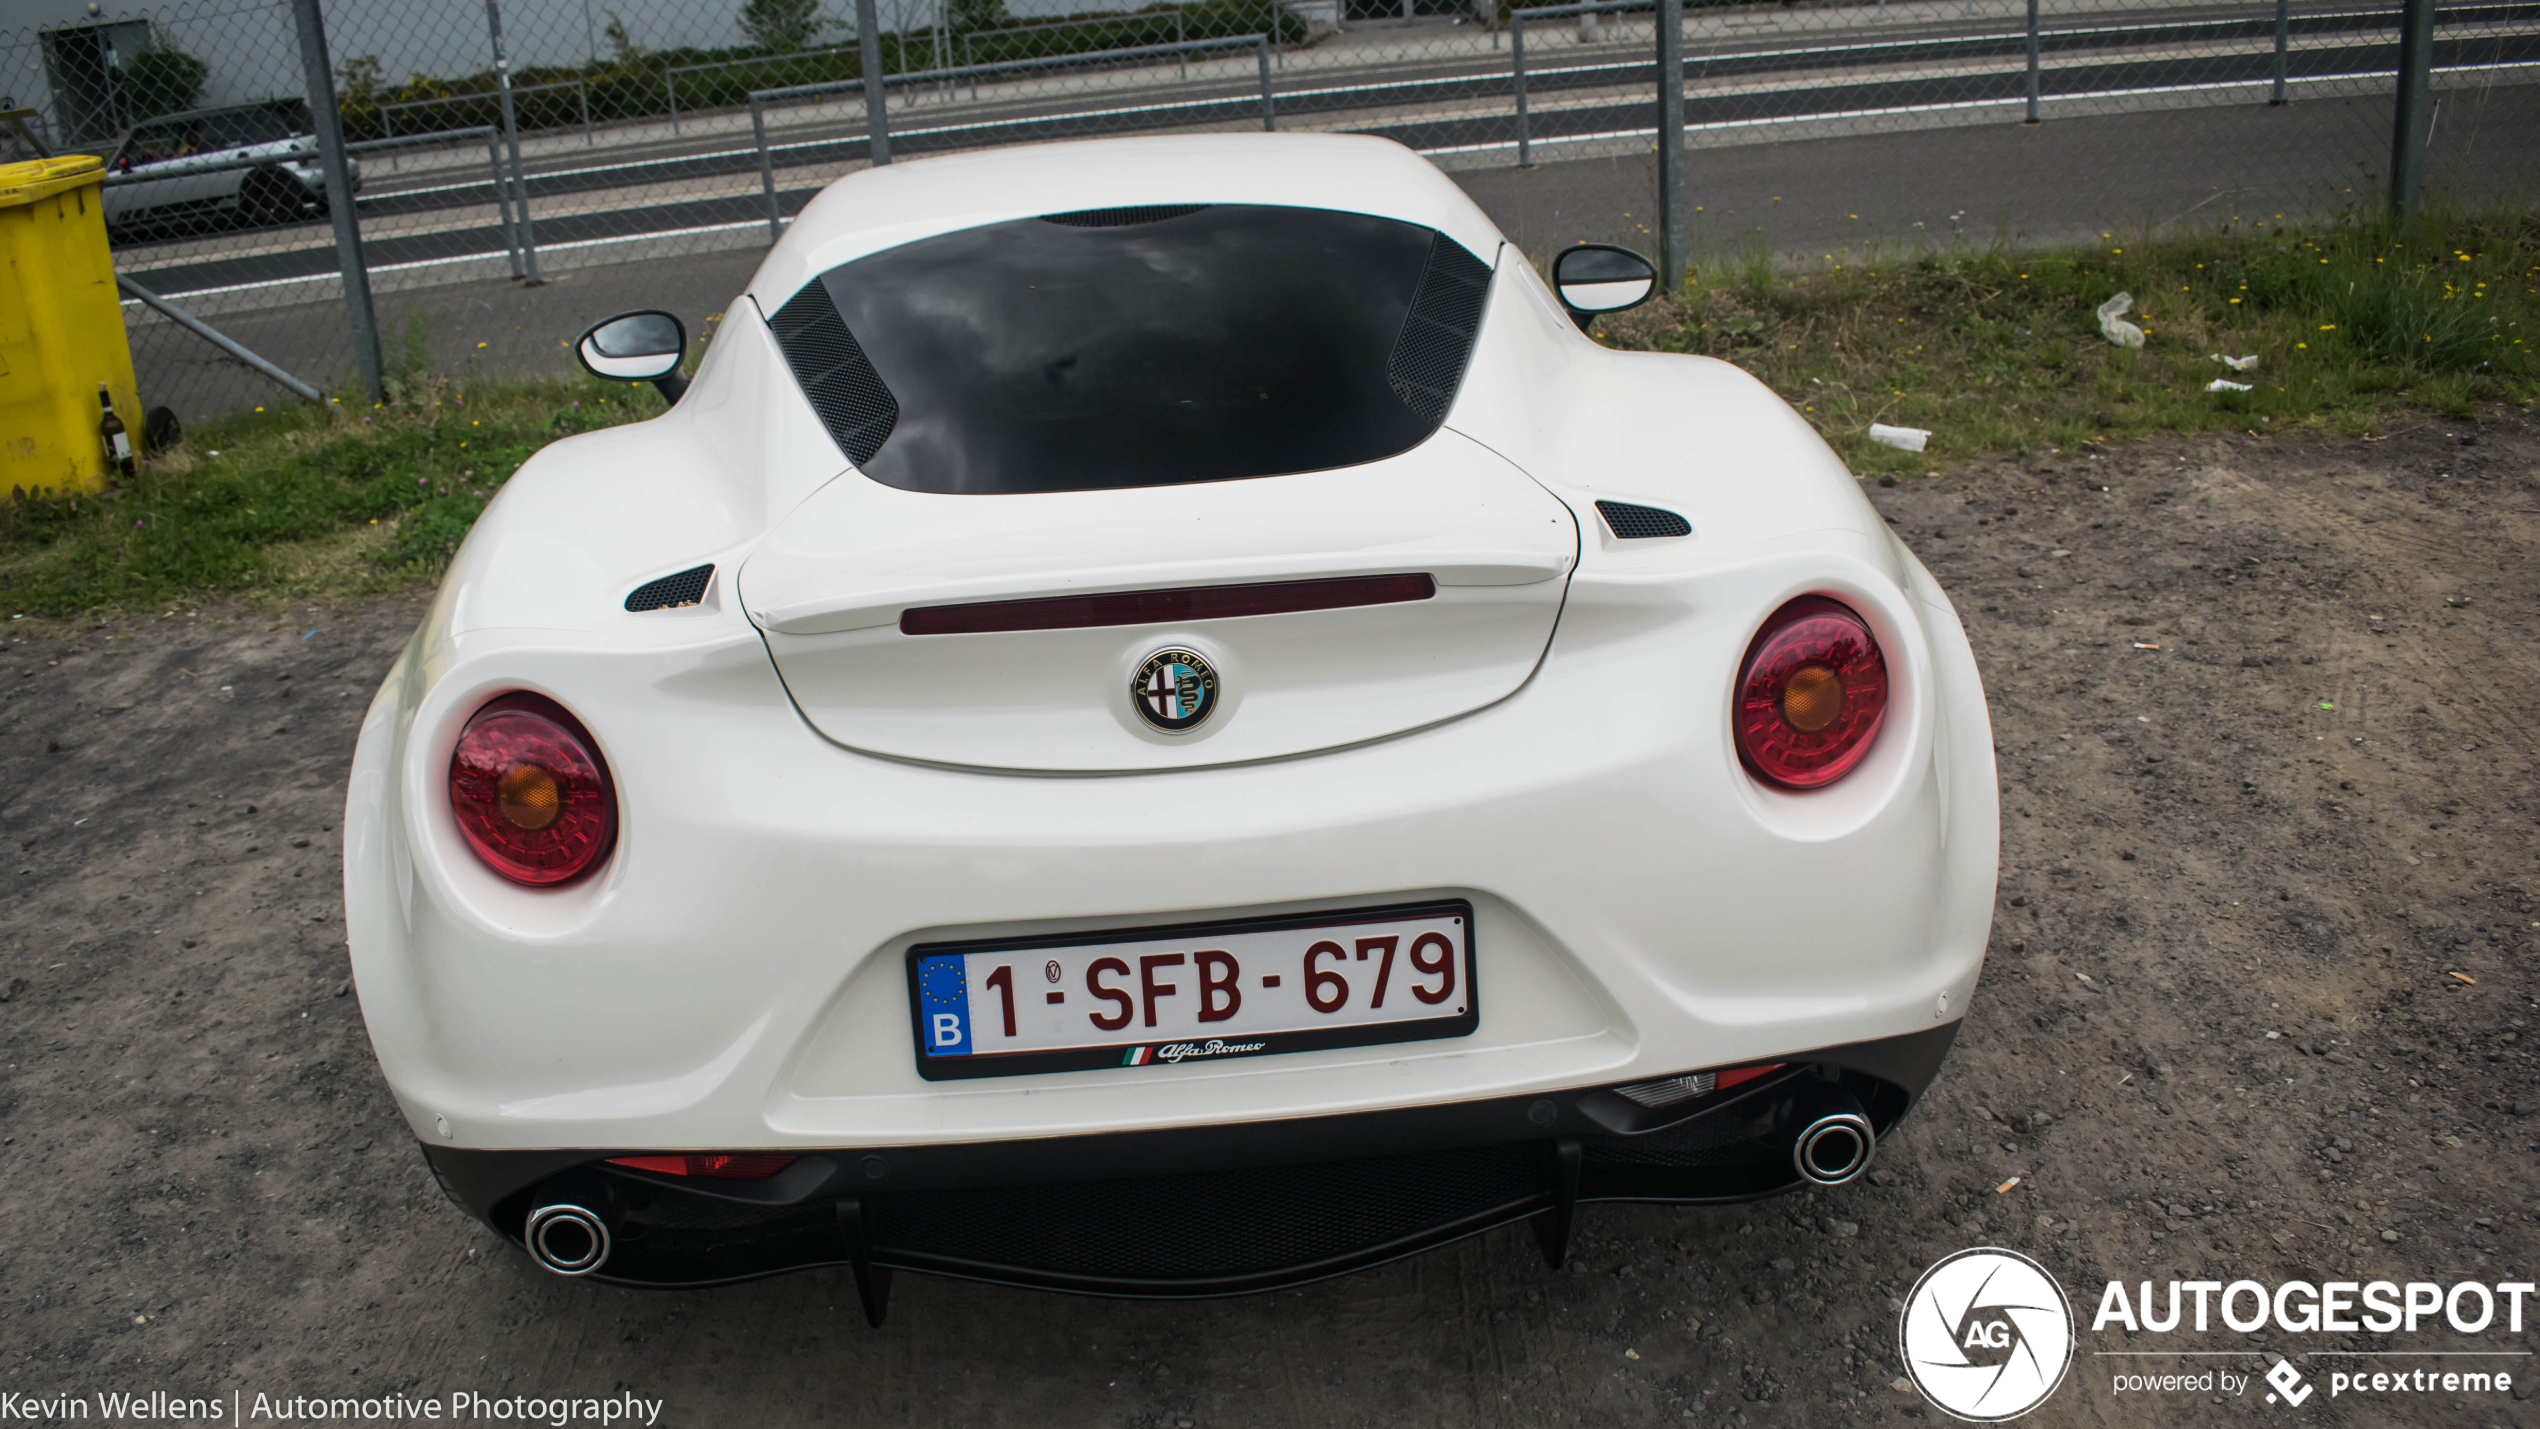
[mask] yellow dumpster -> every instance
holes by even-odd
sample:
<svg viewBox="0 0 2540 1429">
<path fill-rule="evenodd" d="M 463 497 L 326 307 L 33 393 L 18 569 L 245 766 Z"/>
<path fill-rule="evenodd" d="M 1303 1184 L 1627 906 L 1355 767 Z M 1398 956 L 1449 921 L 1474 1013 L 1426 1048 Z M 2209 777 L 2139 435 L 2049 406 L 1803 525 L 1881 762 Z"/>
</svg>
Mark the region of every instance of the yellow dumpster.
<svg viewBox="0 0 2540 1429">
<path fill-rule="evenodd" d="M 101 203 L 103 164 L 96 156 L 76 155 L 0 166 L 0 491 L 93 492 L 113 480 L 98 388 L 104 383 L 130 443 L 137 447 L 142 424 L 125 324 L 105 232 Z"/>
</svg>

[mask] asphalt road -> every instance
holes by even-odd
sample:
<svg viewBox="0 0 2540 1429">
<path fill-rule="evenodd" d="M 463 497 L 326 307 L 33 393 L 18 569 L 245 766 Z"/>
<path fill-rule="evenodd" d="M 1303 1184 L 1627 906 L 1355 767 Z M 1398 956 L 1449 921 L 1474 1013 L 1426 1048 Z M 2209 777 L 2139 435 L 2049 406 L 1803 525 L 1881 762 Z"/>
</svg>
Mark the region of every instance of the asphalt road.
<svg viewBox="0 0 2540 1429">
<path fill-rule="evenodd" d="M 2362 97 L 2121 114 L 1695 149 L 1689 162 L 1696 252 L 1724 260 L 1757 249 L 1789 261 L 1824 261 L 1969 243 L 2031 247 L 2095 240 L 2099 234 L 2236 216 L 2317 215 L 2379 204 L 2383 192 L 2356 159 L 2387 150 L 2388 100 Z M 752 246 L 563 270 L 539 288 L 494 279 L 383 293 L 377 301 L 392 349 L 418 347 L 432 369 L 464 380 L 571 372 L 567 342 L 597 318 L 635 307 L 667 307 L 696 325 L 742 292 L 764 249 Z M 1641 223 L 1654 206 L 1653 166 L 1645 156 L 1453 171 L 1514 242 L 1535 255 L 1585 239 L 1653 246 Z M 2540 122 L 2540 86 L 2447 92 L 2435 133 L 2436 179 L 2473 194 L 2528 192 Z M 148 402 L 171 402 L 187 420 L 260 402 L 293 400 L 192 336 L 160 324 L 142 330 L 135 352 Z M 351 364 L 340 302 L 318 302 L 230 313 L 217 323 L 249 347 L 323 386 L 341 381 Z"/>
</svg>

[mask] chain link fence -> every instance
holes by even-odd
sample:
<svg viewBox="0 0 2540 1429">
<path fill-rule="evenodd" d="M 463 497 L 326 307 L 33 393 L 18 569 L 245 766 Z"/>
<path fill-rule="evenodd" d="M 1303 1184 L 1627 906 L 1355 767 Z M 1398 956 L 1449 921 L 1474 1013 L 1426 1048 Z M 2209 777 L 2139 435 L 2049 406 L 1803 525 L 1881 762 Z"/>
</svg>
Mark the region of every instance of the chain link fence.
<svg viewBox="0 0 2540 1429">
<path fill-rule="evenodd" d="M 1573 241 L 1623 242 L 1684 268 L 1722 261 L 1808 261 L 1954 244 L 2081 242 L 2196 225 L 2377 213 L 2393 196 L 2393 155 L 2426 154 L 2422 189 L 2478 202 L 2525 200 L 2540 142 L 2540 0 L 1873 0 L 1848 4 L 1609 0 L 1527 7 L 1500 0 L 1115 0 L 869 0 L 836 14 L 816 0 L 631 0 L 349 7 L 327 17 L 324 64 L 355 180 L 356 262 L 331 220 L 294 0 L 233 0 L 88 13 L 64 0 L 62 21 L 0 34 L 0 147 L 90 151 L 109 157 L 108 216 L 146 402 L 194 418 L 295 398 L 290 379 L 337 394 L 420 370 L 563 371 L 569 329 L 616 295 L 719 305 L 813 192 L 856 168 L 970 149 L 1090 137 L 1268 129 L 1381 134 L 1429 156 L 1538 259 Z M 1679 134 L 1681 186 L 1662 193 L 1662 140 Z M 2400 76 L 2419 54 L 2424 81 L 2413 110 Z M 2405 111 L 2425 144 L 2393 146 Z"/>
</svg>

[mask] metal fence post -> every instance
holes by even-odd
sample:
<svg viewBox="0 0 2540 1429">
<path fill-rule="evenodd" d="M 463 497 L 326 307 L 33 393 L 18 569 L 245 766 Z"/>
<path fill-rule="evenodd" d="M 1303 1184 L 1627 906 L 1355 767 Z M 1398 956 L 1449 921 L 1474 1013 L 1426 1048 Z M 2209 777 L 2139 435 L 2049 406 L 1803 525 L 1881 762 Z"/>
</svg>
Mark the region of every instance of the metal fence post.
<svg viewBox="0 0 2540 1429">
<path fill-rule="evenodd" d="M 1657 159 L 1660 220 L 1660 270 L 1666 293 L 1681 292 L 1688 263 L 1683 143 L 1685 124 L 1684 64 L 1682 54 L 1683 0 L 1659 0 L 1657 9 L 1658 125 Z"/>
<path fill-rule="evenodd" d="M 1264 37 L 1256 42 L 1256 46 L 1262 107 L 1262 122 L 1265 132 L 1275 132 L 1275 103 L 1273 95 L 1270 54 L 1268 40 Z"/>
<path fill-rule="evenodd" d="M 594 146 L 595 142 L 589 104 L 587 81 L 576 81 L 580 104 L 582 121 L 586 137 L 586 147 Z"/>
<path fill-rule="evenodd" d="M 2024 123 L 2033 125 L 2040 122 L 2040 0 L 2026 0 L 2026 115 Z"/>
<path fill-rule="evenodd" d="M 358 228 L 354 194 L 318 0 L 293 0 L 301 58 L 340 266 L 349 331 L 360 380 L 373 402 L 385 402 L 384 373 L 377 325 Z"/>
<path fill-rule="evenodd" d="M 1184 16 L 1182 9 L 1177 6 L 1174 12 L 1176 31 L 1175 40 L 1177 44 L 1185 42 L 1187 38 L 1185 31 Z M 1183 51 L 1178 55 L 1179 65 L 1178 77 L 1182 80 L 1188 81 L 1188 51 Z"/>
<path fill-rule="evenodd" d="M 755 93 L 750 98 L 751 119 L 772 244 L 781 237 L 781 219 L 773 176 L 772 157 L 767 138 L 764 116 L 764 101 Z M 868 83 L 866 87 L 868 94 L 872 86 Z"/>
<path fill-rule="evenodd" d="M 2394 217 L 2403 221 L 2413 220 L 2421 209 L 2430 123 L 2430 64 L 2435 16 L 2435 0 L 2403 0 L 2401 39 L 2394 110 L 2391 209 Z"/>
<path fill-rule="evenodd" d="M 1518 168 L 1530 167 L 1529 134 L 1524 47 L 1524 15 L 1512 14 L 1509 30 L 1512 57 L 1516 131 L 1518 151 Z"/>
<path fill-rule="evenodd" d="M 671 68 L 666 66 L 664 73 L 668 112 L 674 136 L 680 135 L 680 123 L 675 84 L 675 71 Z"/>
<path fill-rule="evenodd" d="M 510 201 L 509 189 L 503 166 L 498 133 L 489 127 L 483 130 L 488 147 L 489 166 L 500 219 L 506 241 L 512 276 L 517 279 L 524 276 L 521 248 Z"/>
<path fill-rule="evenodd" d="M 856 10 L 861 73 L 868 125 L 870 162 L 876 166 L 887 165 L 890 161 L 887 119 L 887 89 L 875 0 L 856 0 Z"/>
<path fill-rule="evenodd" d="M 2277 0 L 2274 39 L 2272 107 L 2286 104 L 2286 92 L 2289 37 L 2289 0 Z"/>
<path fill-rule="evenodd" d="M 486 0 L 486 9 L 497 74 L 501 124 L 509 155 L 525 271 L 524 282 L 533 285 L 540 284 L 534 238 L 521 160 L 510 74 L 502 38 L 499 0 Z"/>
</svg>

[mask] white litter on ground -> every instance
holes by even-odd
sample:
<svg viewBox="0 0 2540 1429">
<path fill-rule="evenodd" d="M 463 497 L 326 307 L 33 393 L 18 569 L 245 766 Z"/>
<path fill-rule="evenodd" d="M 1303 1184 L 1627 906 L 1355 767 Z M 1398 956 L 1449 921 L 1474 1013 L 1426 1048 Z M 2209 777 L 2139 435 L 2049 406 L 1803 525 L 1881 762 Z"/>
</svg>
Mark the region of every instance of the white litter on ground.
<svg viewBox="0 0 2540 1429">
<path fill-rule="evenodd" d="M 2252 385 L 2219 378 L 2208 384 L 2205 390 L 2209 392 L 2245 392 L 2253 390 Z"/>
<path fill-rule="evenodd" d="M 1868 437 L 1873 442 L 1909 452 L 1923 452 L 1931 434 L 1928 430 L 1890 426 L 1874 423 L 1868 428 Z"/>
<path fill-rule="evenodd" d="M 2258 356 L 2254 354 L 2241 357 L 2233 357 L 2216 353 L 2211 355 L 2212 360 L 2219 362 L 2234 370 L 2247 370 L 2254 367 L 2258 361 Z"/>
<path fill-rule="evenodd" d="M 2096 311 L 2102 333 L 2112 343 L 2123 347 L 2140 348 L 2145 344 L 2145 333 L 2141 328 L 2123 319 L 2123 315 L 2131 309 L 2134 300 L 2129 292 L 2120 292 L 2099 306 Z"/>
</svg>

